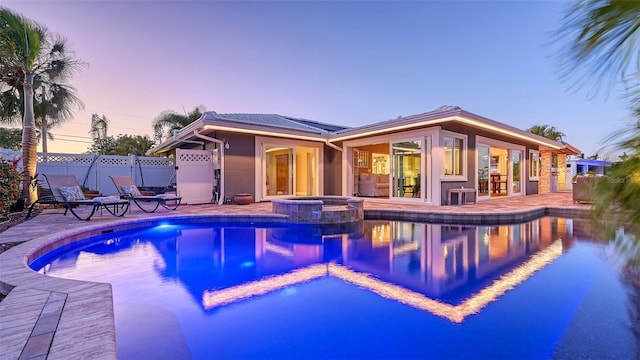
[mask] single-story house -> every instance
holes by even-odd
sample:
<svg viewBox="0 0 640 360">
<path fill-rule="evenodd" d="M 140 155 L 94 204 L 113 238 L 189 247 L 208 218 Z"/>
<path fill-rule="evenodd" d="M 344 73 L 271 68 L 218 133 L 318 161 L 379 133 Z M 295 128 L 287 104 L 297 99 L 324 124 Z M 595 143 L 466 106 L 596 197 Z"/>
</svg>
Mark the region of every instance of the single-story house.
<svg viewBox="0 0 640 360">
<path fill-rule="evenodd" d="M 557 142 L 475 114 L 454 106 L 443 106 L 432 111 L 358 127 L 349 127 L 272 114 L 221 114 L 206 111 L 199 120 L 174 133 L 174 137 L 153 148 L 149 153 L 176 157 L 178 190 L 184 193 L 197 188 L 200 193 L 210 191 L 213 195 L 200 197 L 200 202 L 207 202 L 208 197 L 221 202 L 239 193 L 250 194 L 256 202 L 294 196 L 338 195 L 370 197 L 387 201 L 426 204 L 438 206 L 458 202 L 462 192 L 469 192 L 467 200 L 476 201 L 498 197 L 522 196 L 550 192 L 552 188 L 552 162 L 565 169 L 567 155 L 578 154 L 579 150 L 566 143 Z M 191 167 L 193 161 L 202 163 L 202 174 L 213 173 L 210 180 L 203 181 Z M 555 189 L 564 190 L 565 178 L 557 179 Z"/>
</svg>

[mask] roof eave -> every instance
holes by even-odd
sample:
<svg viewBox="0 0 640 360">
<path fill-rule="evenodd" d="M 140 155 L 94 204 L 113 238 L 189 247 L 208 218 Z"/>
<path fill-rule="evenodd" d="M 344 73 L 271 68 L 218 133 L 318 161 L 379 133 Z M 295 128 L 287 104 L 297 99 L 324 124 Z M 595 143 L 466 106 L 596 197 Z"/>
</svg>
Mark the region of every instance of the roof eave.
<svg viewBox="0 0 640 360">
<path fill-rule="evenodd" d="M 396 131 L 435 125 L 440 123 L 452 121 L 457 121 L 468 124 L 495 132 L 504 134 L 540 145 L 559 150 L 565 148 L 566 145 L 525 131 L 460 109 L 435 113 L 426 113 L 410 116 L 393 123 L 391 127 L 388 121 L 378 123 L 371 126 L 366 126 L 350 131 L 348 130 L 330 137 L 329 141 L 343 141 Z"/>
<path fill-rule="evenodd" d="M 455 116 L 460 114 L 461 110 L 453 110 L 437 113 L 425 113 L 408 116 L 392 123 L 392 127 L 389 120 L 381 122 L 368 126 L 342 131 L 328 138 L 330 142 L 347 140 L 369 136 L 384 133 L 426 126 L 454 120 Z"/>
<path fill-rule="evenodd" d="M 539 145 L 548 147 L 555 150 L 559 150 L 567 148 L 568 145 L 572 148 L 568 151 L 577 150 L 577 149 L 569 145 L 546 138 L 526 131 L 473 113 L 463 110 L 460 113 L 462 119 L 466 119 L 471 120 L 471 124 L 476 126 L 521 139 L 527 141 L 535 143 Z M 469 121 L 462 120 L 460 121 L 469 123 Z"/>
</svg>

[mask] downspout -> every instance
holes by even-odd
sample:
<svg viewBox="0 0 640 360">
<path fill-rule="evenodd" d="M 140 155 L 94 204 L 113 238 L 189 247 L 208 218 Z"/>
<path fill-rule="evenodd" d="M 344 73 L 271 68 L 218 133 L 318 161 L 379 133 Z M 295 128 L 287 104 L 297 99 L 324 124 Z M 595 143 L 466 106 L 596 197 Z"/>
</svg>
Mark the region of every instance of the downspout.
<svg viewBox="0 0 640 360">
<path fill-rule="evenodd" d="M 224 192 L 224 187 L 225 181 L 224 183 L 225 166 L 224 168 L 225 162 L 225 145 L 223 141 L 218 139 L 213 138 L 205 135 L 200 134 L 196 128 L 194 131 L 194 135 L 199 138 L 213 142 L 219 145 L 220 153 L 220 178 L 219 180 L 220 192 L 218 201 L 218 205 L 222 205 L 225 199 Z"/>
</svg>

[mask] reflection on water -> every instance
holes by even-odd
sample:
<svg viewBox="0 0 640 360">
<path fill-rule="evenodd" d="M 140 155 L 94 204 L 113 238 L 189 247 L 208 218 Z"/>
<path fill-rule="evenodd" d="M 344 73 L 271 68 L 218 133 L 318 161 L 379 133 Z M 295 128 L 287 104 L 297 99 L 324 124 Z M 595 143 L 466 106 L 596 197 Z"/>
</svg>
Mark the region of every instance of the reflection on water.
<svg viewBox="0 0 640 360">
<path fill-rule="evenodd" d="M 278 255 L 291 259 L 296 265 L 313 264 L 282 275 L 270 276 L 249 283 L 222 289 L 205 290 L 202 297 L 203 307 L 209 309 L 279 289 L 323 276 L 333 276 L 370 290 L 381 295 L 460 323 L 465 317 L 478 311 L 489 303 L 528 278 L 563 253 L 561 235 L 557 230 L 558 220 L 566 230 L 566 223 L 559 219 L 542 219 L 527 224 L 477 227 L 449 226 L 385 221 L 365 222 L 364 235 L 357 238 L 330 236 L 323 243 L 316 245 L 282 244 L 272 238 L 270 230 L 256 229 L 255 264 L 266 263 L 268 259 Z M 454 305 L 444 301 L 452 293 L 466 300 Z M 336 248 L 339 243 L 341 250 L 326 258 L 325 247 Z M 316 265 L 329 261 L 326 266 Z"/>
<path fill-rule="evenodd" d="M 479 290 L 505 273 L 524 262 L 535 253 L 546 248 L 558 239 L 565 248 L 571 245 L 572 220 L 556 218 L 543 218 L 525 224 L 490 226 L 454 226 L 396 222 L 370 222 L 365 225 L 365 237 L 348 242 L 342 253 L 342 261 L 345 265 L 374 274 L 383 279 L 397 283 L 430 296 L 454 303 L 469 296 L 475 290 Z"/>
<path fill-rule="evenodd" d="M 224 227 L 177 226 L 165 225 L 123 236 L 111 238 L 58 258 L 42 268 L 43 273 L 75 267 L 87 257 L 78 254 L 92 254 L 90 262 L 98 255 L 107 256 L 139 247 L 158 253 L 151 266 L 167 281 L 180 281 L 198 303 L 206 310 L 325 276 L 336 277 L 384 296 L 457 322 L 476 312 L 528 278 L 556 258 L 572 244 L 573 220 L 557 218 L 543 218 L 525 224 L 489 226 L 458 226 L 388 221 L 366 221 L 363 227 L 350 233 L 323 235 L 306 228 L 228 226 Z M 299 242 L 305 232 L 312 241 Z"/>
</svg>

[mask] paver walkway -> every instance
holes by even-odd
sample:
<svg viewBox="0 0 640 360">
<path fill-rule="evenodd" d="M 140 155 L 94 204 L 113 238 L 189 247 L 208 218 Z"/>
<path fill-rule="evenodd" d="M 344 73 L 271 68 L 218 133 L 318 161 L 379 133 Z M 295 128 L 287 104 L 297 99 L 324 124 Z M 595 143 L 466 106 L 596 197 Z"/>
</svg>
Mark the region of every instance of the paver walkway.
<svg viewBox="0 0 640 360">
<path fill-rule="evenodd" d="M 151 215 L 134 208 L 122 218 L 116 218 L 108 214 L 97 214 L 88 222 L 79 221 L 70 215 L 62 217 L 60 209 L 46 210 L 35 218 L 10 229 L 0 234 L 0 242 L 26 242 L 0 254 L 0 291 L 10 293 L 0 304 L 0 357 L 10 359 L 115 358 L 115 329 L 110 285 L 53 278 L 32 272 L 27 266 L 27 259 L 40 252 L 42 248 L 64 239 L 68 242 L 79 237 L 84 237 L 121 223 L 140 222 L 172 216 L 188 217 L 196 215 L 219 215 L 235 219 L 248 219 L 272 216 L 271 202 L 246 205 L 184 205 L 173 211 L 161 209 Z M 433 207 L 419 204 L 390 204 L 384 201 L 367 198 L 364 203 L 365 218 L 384 218 L 415 221 L 465 219 L 471 222 L 488 219 L 498 221 L 523 219 L 527 214 L 544 215 L 545 211 L 552 210 L 554 215 L 571 216 L 585 216 L 590 205 L 574 204 L 570 193 L 549 194 L 487 200 L 476 204 Z"/>
</svg>

